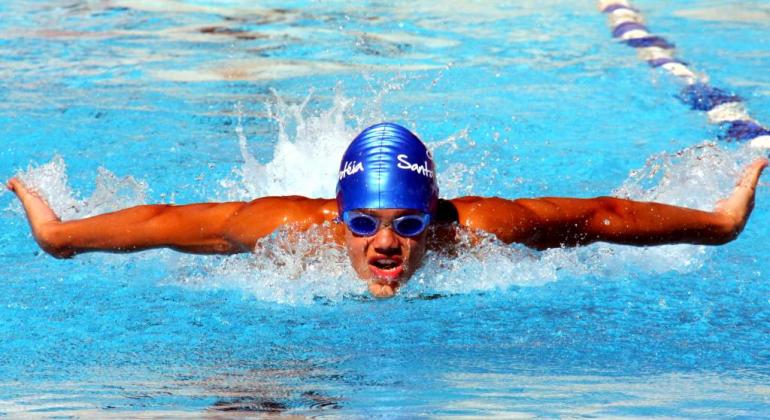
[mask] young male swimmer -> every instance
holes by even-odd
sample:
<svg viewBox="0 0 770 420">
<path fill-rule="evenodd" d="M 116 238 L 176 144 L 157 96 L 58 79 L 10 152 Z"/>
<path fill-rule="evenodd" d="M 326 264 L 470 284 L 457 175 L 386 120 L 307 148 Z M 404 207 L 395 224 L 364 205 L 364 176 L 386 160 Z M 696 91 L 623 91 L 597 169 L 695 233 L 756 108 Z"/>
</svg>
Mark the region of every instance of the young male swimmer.
<svg viewBox="0 0 770 420">
<path fill-rule="evenodd" d="M 226 254 L 253 251 L 258 240 L 286 224 L 302 230 L 328 222 L 333 240 L 347 249 L 352 266 L 360 278 L 368 282 L 370 292 L 377 297 L 392 297 L 419 267 L 427 248 L 440 248 L 456 240 L 455 226 L 489 232 L 505 243 L 517 242 L 536 249 L 587 244 L 598 241 L 636 245 L 683 243 L 716 245 L 732 241 L 741 232 L 752 210 L 757 182 L 768 162 L 763 157 L 750 164 L 730 196 L 716 204 L 715 211 L 709 212 L 650 202 L 640 202 L 608 197 L 586 199 L 553 197 L 515 200 L 469 196 L 446 200 L 438 198 L 435 167 L 430 152 L 416 136 L 404 127 L 393 123 L 380 123 L 365 129 L 350 144 L 341 160 L 336 199 L 318 199 L 296 196 L 258 198 L 249 202 L 208 203 L 182 205 L 144 205 L 79 220 L 62 222 L 45 201 L 15 178 L 8 181 L 8 188 L 16 193 L 24 208 L 35 239 L 43 250 L 58 258 L 67 258 L 79 253 L 92 251 L 129 252 L 165 247 L 189 253 Z M 434 231 L 428 236 L 428 226 Z"/>
</svg>

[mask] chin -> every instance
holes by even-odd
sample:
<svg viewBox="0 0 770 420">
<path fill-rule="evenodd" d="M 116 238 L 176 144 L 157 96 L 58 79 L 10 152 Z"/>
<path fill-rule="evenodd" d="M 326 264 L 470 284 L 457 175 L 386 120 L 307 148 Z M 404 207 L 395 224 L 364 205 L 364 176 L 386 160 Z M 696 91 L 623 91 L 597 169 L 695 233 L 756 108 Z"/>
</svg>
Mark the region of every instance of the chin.
<svg viewBox="0 0 770 420">
<path fill-rule="evenodd" d="M 398 290 L 401 285 L 398 281 L 388 282 L 383 282 L 375 280 L 369 282 L 368 287 L 369 292 L 375 297 L 380 298 L 389 298 L 395 296 Z"/>
</svg>

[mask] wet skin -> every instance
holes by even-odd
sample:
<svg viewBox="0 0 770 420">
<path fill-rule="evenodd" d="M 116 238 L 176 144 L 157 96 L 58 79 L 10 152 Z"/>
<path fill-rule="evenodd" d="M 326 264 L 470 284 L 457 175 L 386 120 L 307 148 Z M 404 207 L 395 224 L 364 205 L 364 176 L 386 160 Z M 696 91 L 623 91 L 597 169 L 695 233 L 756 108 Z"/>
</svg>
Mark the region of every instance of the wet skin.
<svg viewBox="0 0 770 420">
<path fill-rule="evenodd" d="M 346 226 L 344 243 L 349 255 L 352 266 L 361 279 L 367 281 L 369 290 L 372 295 L 378 297 L 391 297 L 397 292 L 398 288 L 406 282 L 419 267 L 425 253 L 426 245 L 427 229 L 415 237 L 405 237 L 396 233 L 390 226 L 393 219 L 408 214 L 414 214 L 414 211 L 402 209 L 369 209 L 361 211 L 376 217 L 380 220 L 380 229 L 372 236 L 359 236 L 354 234 Z"/>
<path fill-rule="evenodd" d="M 419 267 L 427 246 L 450 245 L 455 239 L 452 233 L 454 226 L 491 234 L 504 243 L 519 243 L 535 249 L 583 245 L 599 241 L 641 246 L 681 243 L 717 245 L 733 241 L 743 229 L 751 213 L 759 177 L 768 164 L 767 158 L 759 158 L 748 165 L 730 195 L 716 203 L 713 211 L 703 211 L 651 202 L 640 202 L 610 197 L 582 198 L 550 197 L 511 200 L 498 197 L 463 197 L 439 201 L 430 236 L 425 232 L 413 238 L 399 236 L 388 225 L 393 219 L 411 211 L 402 209 L 382 209 L 367 211 L 382 220 L 382 228 L 369 237 L 354 236 L 343 223 L 331 223 L 338 218 L 337 200 L 292 196 L 259 198 L 249 202 L 203 203 L 180 205 L 143 205 L 78 220 L 62 221 L 42 198 L 16 178 L 9 180 L 7 187 L 16 194 L 24 208 L 33 236 L 43 250 L 57 258 L 68 258 L 83 252 L 132 252 L 156 248 L 169 248 L 183 252 L 203 254 L 231 254 L 253 251 L 259 240 L 282 226 L 291 225 L 301 231 L 317 225 L 330 224 L 332 229 L 329 241 L 346 245 L 354 271 L 368 283 L 370 292 L 377 297 L 391 297 Z"/>
</svg>

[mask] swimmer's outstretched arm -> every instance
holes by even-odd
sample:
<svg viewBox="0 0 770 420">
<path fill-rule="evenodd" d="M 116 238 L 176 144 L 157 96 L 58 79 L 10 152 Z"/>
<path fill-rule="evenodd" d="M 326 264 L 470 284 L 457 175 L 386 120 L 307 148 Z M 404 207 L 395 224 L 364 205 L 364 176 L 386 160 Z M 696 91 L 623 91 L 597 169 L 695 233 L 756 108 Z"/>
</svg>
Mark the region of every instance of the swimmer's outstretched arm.
<svg viewBox="0 0 770 420">
<path fill-rule="evenodd" d="M 726 243 L 736 238 L 743 229 L 753 208 L 756 186 L 761 173 L 768 164 L 767 158 L 760 158 L 749 165 L 729 197 L 717 203 L 714 211 L 709 212 L 651 202 L 643 202 L 607 197 L 588 199 L 562 198 L 547 198 L 511 200 L 471 197 L 454 200 L 461 224 L 490 232 L 506 243 L 518 242 L 539 249 L 587 244 L 599 241 L 633 245 L 656 245 L 682 243 L 716 245 Z"/>
<path fill-rule="evenodd" d="M 34 238 L 43 250 L 58 258 L 67 258 L 79 253 L 95 251 L 118 252 L 131 252 L 165 247 L 184 252 L 206 254 L 229 254 L 252 251 L 257 241 L 282 225 L 290 223 L 307 224 L 320 223 L 337 215 L 327 214 L 329 209 L 337 209 L 333 200 L 311 199 L 300 197 L 266 197 L 247 202 L 212 203 L 181 205 L 144 205 L 83 219 L 63 222 L 40 196 L 26 187 L 22 182 L 15 178 L 8 181 L 8 188 L 16 194 L 24 207 Z"/>
</svg>

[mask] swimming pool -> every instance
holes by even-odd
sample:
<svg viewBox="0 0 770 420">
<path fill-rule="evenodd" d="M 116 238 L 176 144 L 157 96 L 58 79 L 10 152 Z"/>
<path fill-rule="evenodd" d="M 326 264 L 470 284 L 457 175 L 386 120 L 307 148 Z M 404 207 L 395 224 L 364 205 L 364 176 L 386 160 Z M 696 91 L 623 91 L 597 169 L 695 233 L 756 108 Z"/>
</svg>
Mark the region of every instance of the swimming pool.
<svg viewBox="0 0 770 420">
<path fill-rule="evenodd" d="M 48 416 L 198 416 L 245 412 L 350 417 L 485 416 L 717 417 L 766 415 L 769 409 L 770 283 L 763 250 L 770 231 L 770 197 L 764 180 L 752 219 L 740 239 L 724 247 L 672 246 L 644 249 L 598 244 L 578 249 L 541 252 L 490 243 L 450 261 L 433 255 L 397 298 L 379 302 L 367 297 L 340 250 L 331 248 L 313 260 L 294 257 L 317 245 L 311 237 L 287 251 L 269 245 L 254 256 L 202 257 L 155 251 L 132 255 L 82 255 L 65 262 L 40 254 L 10 193 L 0 195 L 3 276 L 0 285 L 0 414 Z M 761 152 L 715 140 L 720 130 L 676 100 L 677 83 L 637 61 L 633 51 L 614 42 L 593 1 L 483 4 L 457 1 L 450 7 L 411 2 L 349 6 L 342 2 L 263 2 L 259 9 L 244 1 L 60 1 L 5 2 L 0 7 L 0 125 L 4 141 L 0 155 L 6 178 L 23 169 L 65 217 L 77 217 L 142 202 L 187 203 L 285 193 L 331 196 L 340 152 L 359 127 L 383 119 L 400 120 L 434 147 L 443 197 L 474 193 L 512 197 L 559 195 L 587 197 L 612 193 L 707 208 L 729 189 L 740 166 Z M 719 86 L 741 94 L 756 120 L 770 122 L 770 57 L 763 39 L 770 39 L 769 8 L 758 2 L 639 0 L 653 30 L 677 44 L 680 55 Z"/>
</svg>

